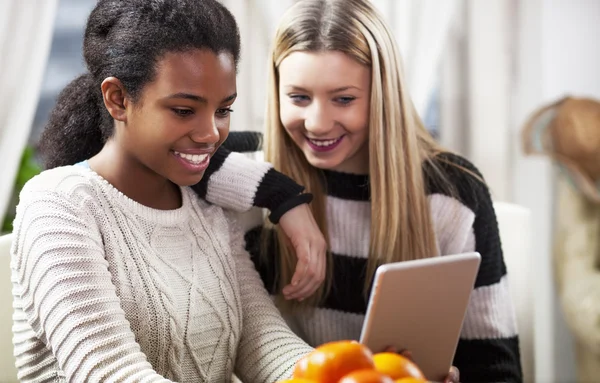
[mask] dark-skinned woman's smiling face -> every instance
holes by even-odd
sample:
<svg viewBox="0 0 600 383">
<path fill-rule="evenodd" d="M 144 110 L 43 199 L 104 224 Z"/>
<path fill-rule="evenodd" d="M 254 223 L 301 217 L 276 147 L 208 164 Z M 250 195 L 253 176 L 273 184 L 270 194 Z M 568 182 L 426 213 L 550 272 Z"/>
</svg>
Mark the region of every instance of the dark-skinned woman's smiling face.
<svg viewBox="0 0 600 383">
<path fill-rule="evenodd" d="M 236 98 L 236 67 L 233 56 L 229 53 L 195 49 L 190 51 L 168 53 L 158 60 L 153 80 L 144 86 L 139 98 L 127 111 L 126 129 L 118 132 L 115 138 L 125 151 L 150 170 L 178 185 L 183 186 L 193 185 L 200 181 L 209 163 L 211 156 L 227 137 L 229 131 L 231 107 Z"/>
</svg>

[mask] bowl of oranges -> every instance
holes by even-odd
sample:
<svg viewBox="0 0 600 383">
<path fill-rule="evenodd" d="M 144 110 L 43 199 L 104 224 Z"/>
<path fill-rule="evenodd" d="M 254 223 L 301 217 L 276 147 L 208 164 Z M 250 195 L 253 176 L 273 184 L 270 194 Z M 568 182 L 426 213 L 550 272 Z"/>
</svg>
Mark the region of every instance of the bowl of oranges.
<svg viewBox="0 0 600 383">
<path fill-rule="evenodd" d="M 428 383 L 418 366 L 408 358 L 393 352 L 372 353 L 367 347 L 355 341 L 339 341 L 323 344 L 297 362 L 294 369 L 292 378 L 279 383 Z"/>
</svg>

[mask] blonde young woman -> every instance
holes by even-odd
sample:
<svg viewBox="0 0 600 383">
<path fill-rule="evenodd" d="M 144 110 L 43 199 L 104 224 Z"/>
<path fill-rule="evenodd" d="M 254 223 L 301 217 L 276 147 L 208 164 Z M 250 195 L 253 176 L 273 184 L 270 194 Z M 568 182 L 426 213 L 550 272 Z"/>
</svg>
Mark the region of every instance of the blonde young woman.
<svg viewBox="0 0 600 383">
<path fill-rule="evenodd" d="M 292 329 L 312 346 L 339 339 L 358 339 L 361 329 L 374 270 L 378 264 L 473 251 L 481 252 L 482 261 L 454 360 L 464 382 L 522 381 L 518 338 L 495 215 L 489 191 L 477 169 L 466 160 L 439 147 L 424 128 L 413 107 L 405 87 L 397 45 L 381 14 L 367 0 L 300 0 L 285 14 L 277 30 L 270 61 L 264 156 L 277 170 L 301 184 L 313 195 L 312 211 L 329 244 L 327 280 L 316 294 L 295 309 L 288 319 Z M 279 229 L 269 224 L 246 232 L 246 247 L 251 251 L 264 282 L 273 294 L 281 294 L 281 288 L 288 283 L 295 267 L 295 257 Z M 216 190 L 243 188 L 242 181 L 232 170 L 233 159 L 226 157 L 229 167 L 215 170 L 202 191 L 212 195 L 212 201 L 226 206 L 235 204 Z M 262 200 L 264 186 L 246 187 L 251 200 Z M 303 197 L 282 193 L 278 199 L 298 202 Z M 244 137 L 234 137 L 226 145 L 235 148 Z M 422 281 L 426 283 L 453 283 L 450 275 L 446 281 Z M 269 179 L 276 176 L 271 169 Z"/>
</svg>

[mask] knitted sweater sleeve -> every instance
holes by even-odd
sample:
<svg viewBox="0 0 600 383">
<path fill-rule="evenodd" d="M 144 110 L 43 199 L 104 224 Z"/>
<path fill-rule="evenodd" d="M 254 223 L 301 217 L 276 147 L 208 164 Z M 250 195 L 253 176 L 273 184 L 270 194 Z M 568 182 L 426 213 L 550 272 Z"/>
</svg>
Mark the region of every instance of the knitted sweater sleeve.
<svg viewBox="0 0 600 383">
<path fill-rule="evenodd" d="M 236 359 L 236 374 L 245 382 L 267 383 L 280 381 L 290 377 L 293 367 L 298 360 L 313 349 L 290 330 L 280 313 L 269 296 L 249 254 L 245 249 L 244 233 L 237 224 L 231 223 L 235 228 L 232 240 L 237 274 L 241 291 L 241 297 L 243 317 L 243 329 Z M 234 222 L 233 215 L 229 214 L 230 221 Z"/>
<path fill-rule="evenodd" d="M 454 364 L 459 368 L 462 382 L 521 382 L 522 378 L 516 318 L 508 284 L 507 272 L 503 257 L 497 221 L 489 189 L 482 181 L 483 177 L 475 166 L 459 156 L 448 155 L 446 159 L 453 164 L 444 167 L 462 205 L 467 207 L 471 214 L 470 225 L 467 235 L 461 237 L 464 241 L 458 252 L 478 251 L 481 255 L 481 263 L 467 311 L 455 357 Z"/>
<path fill-rule="evenodd" d="M 54 381 L 85 382 L 123 381 L 169 382 L 155 372 L 137 343 L 122 309 L 105 259 L 101 235 L 84 200 L 46 190 L 31 191 L 26 189 L 22 193 L 15 224 L 11 263 L 15 313 L 14 318 L 14 349 L 21 382 L 39 381 L 40 376 L 49 365 L 55 364 L 59 376 L 45 377 Z M 30 363 L 27 358 L 31 351 L 30 339 L 39 339 L 47 346 L 39 353 L 44 353 L 44 362 L 26 367 Z"/>
<path fill-rule="evenodd" d="M 276 171 L 271 164 L 252 160 L 240 152 L 256 152 L 262 149 L 262 134 L 253 132 L 231 132 L 228 138 L 213 156 L 202 180 L 191 188 L 201 197 L 211 203 L 221 207 L 239 212 L 247 211 L 253 207 L 265 208 L 274 211 L 285 202 L 298 195 L 304 188 L 285 175 Z"/>
</svg>

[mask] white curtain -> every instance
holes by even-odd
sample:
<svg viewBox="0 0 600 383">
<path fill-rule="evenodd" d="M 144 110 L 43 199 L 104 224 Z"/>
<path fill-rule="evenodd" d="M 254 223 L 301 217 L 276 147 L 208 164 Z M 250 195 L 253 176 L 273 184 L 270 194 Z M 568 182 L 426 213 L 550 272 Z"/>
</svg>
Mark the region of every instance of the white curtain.
<svg viewBox="0 0 600 383">
<path fill-rule="evenodd" d="M 440 63 L 450 31 L 463 0 L 373 0 L 374 4 L 383 12 L 393 29 L 401 50 L 405 74 L 411 95 L 416 108 L 420 115 L 424 117 L 426 111 L 433 92 L 439 81 Z"/>
<path fill-rule="evenodd" d="M 492 198 L 503 201 L 513 201 L 512 164 L 511 156 L 516 152 L 512 147 L 519 147 L 518 139 L 511 131 L 511 120 L 516 104 L 512 105 L 513 101 L 513 88 L 516 84 L 517 45 L 520 41 L 515 35 L 522 29 L 518 27 L 516 20 L 518 13 L 516 7 L 520 2 L 501 0 L 488 0 L 484 2 L 476 0 L 467 0 L 461 6 L 457 21 L 450 30 L 450 37 L 442 58 L 440 103 L 442 119 L 440 132 L 441 144 L 462 154 L 474 163 L 483 174 L 492 193 Z M 533 19 L 525 22 L 531 24 Z"/>
<path fill-rule="evenodd" d="M 235 113 L 232 114 L 231 130 L 244 131 L 262 131 L 263 127 L 266 93 L 268 53 L 279 20 L 287 9 L 293 4 L 295 0 L 220 0 L 234 15 L 239 26 L 242 44 L 242 56 L 238 70 L 237 87 L 238 99 L 234 106 Z"/>
<path fill-rule="evenodd" d="M 50 50 L 57 0 L 0 0 L 0 223 L 5 215 L 23 150 L 28 140 L 37 105 L 47 59 Z"/>
</svg>

